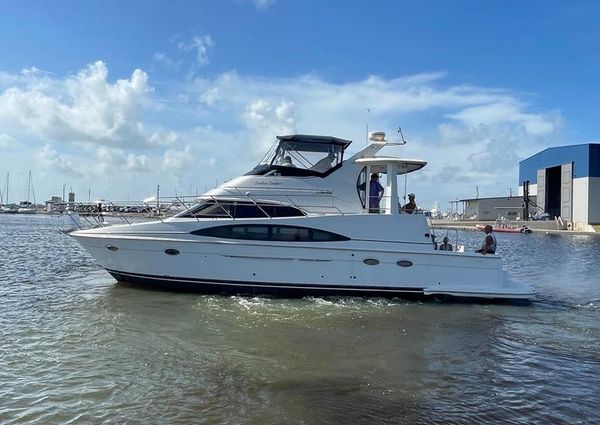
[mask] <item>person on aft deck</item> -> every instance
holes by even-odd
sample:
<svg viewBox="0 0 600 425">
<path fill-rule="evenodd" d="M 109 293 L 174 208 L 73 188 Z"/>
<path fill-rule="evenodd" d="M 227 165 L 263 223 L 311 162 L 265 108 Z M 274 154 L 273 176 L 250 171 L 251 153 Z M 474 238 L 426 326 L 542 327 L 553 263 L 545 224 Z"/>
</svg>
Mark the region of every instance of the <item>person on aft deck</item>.
<svg viewBox="0 0 600 425">
<path fill-rule="evenodd" d="M 402 209 L 405 213 L 410 214 L 411 214 L 417 210 L 417 208 L 415 200 L 415 196 L 413 193 L 409 193 L 411 194 L 408 194 L 409 202 L 405 204 L 403 208 Z"/>
<path fill-rule="evenodd" d="M 497 246 L 496 237 L 492 234 L 493 230 L 492 225 L 487 225 L 483 228 L 486 235 L 480 249 L 474 252 L 485 254 L 495 254 Z"/>
<path fill-rule="evenodd" d="M 443 239 L 443 243 L 439 246 L 439 250 L 444 251 L 453 251 L 453 247 L 450 243 L 449 245 L 449 239 L 446 235 Z"/>
</svg>

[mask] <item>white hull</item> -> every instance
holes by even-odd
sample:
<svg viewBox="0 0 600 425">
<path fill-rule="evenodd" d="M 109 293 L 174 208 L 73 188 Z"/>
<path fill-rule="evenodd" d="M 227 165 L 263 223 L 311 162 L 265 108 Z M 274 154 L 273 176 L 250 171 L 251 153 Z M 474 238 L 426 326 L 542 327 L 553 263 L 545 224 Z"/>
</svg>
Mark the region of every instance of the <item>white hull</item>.
<svg viewBox="0 0 600 425">
<path fill-rule="evenodd" d="M 397 178 L 426 166 L 426 161 L 375 155 L 387 144 L 382 133 L 373 134 L 374 142 L 345 161 L 342 154 L 351 141 L 325 136 L 300 135 L 278 136 L 278 141 L 257 167 L 244 175 L 233 179 L 203 195 L 195 206 L 176 217 L 164 221 L 78 231 L 71 233 L 117 280 L 216 293 L 304 295 L 370 295 L 385 296 L 408 295 L 447 295 L 459 297 L 528 299 L 535 293 L 530 285 L 512 282 L 504 275 L 501 256 L 437 250 L 425 216 L 416 212 L 412 214 L 400 211 Z M 385 189 L 377 181 L 380 173 L 386 173 Z"/>
<path fill-rule="evenodd" d="M 433 250 L 424 216 L 358 215 L 354 217 L 330 216 L 272 220 L 235 220 L 235 223 L 264 223 L 283 222 L 287 225 L 302 225 L 326 230 L 343 226 L 351 240 L 331 242 L 283 242 L 222 239 L 192 235 L 189 231 L 224 223 L 216 220 L 172 220 L 174 230 L 169 230 L 167 223 L 149 223 L 132 226 L 117 226 L 71 233 L 109 272 L 119 280 L 137 283 L 185 288 L 207 292 L 309 294 L 313 293 L 383 295 L 447 295 L 463 297 L 500 298 L 531 298 L 534 292 L 529 285 L 515 283 L 505 279 L 500 256 L 440 251 Z M 376 240 L 368 237 L 379 228 L 388 229 L 387 234 L 402 236 Z M 176 251 L 177 255 L 166 254 L 164 250 Z"/>
</svg>

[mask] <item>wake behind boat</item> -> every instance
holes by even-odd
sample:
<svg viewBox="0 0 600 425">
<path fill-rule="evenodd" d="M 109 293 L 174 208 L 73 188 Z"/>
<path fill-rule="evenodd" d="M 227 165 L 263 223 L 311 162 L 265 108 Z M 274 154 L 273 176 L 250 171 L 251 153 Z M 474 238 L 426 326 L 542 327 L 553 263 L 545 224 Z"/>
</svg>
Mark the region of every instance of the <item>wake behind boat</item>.
<svg viewBox="0 0 600 425">
<path fill-rule="evenodd" d="M 399 208 L 398 178 L 426 166 L 426 161 L 375 155 L 388 144 L 383 133 L 373 133 L 369 146 L 344 161 L 344 153 L 351 141 L 325 136 L 298 135 L 280 136 L 266 156 L 253 170 L 214 189 L 199 198 L 196 205 L 171 218 L 158 221 L 74 231 L 70 234 L 119 281 L 212 293 L 303 295 L 332 295 L 419 296 L 442 295 L 479 298 L 526 299 L 533 297 L 534 291 L 530 284 L 512 281 L 503 269 L 501 256 L 436 250 L 435 237 L 424 214 L 406 214 Z M 372 172 L 385 176 L 385 195 L 375 208 L 372 203 L 377 197 L 369 181 Z"/>
</svg>

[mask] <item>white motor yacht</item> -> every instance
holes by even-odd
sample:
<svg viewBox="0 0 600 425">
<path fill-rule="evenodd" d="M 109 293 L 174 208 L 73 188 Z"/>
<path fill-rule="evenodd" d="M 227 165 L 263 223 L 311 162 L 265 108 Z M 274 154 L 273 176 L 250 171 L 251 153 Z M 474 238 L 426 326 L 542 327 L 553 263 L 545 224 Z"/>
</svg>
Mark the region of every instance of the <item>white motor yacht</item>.
<svg viewBox="0 0 600 425">
<path fill-rule="evenodd" d="M 348 159 L 344 159 L 344 152 L 351 142 L 335 137 L 303 135 L 280 136 L 259 165 L 246 174 L 231 180 L 199 197 L 197 204 L 171 218 L 157 221 L 80 230 L 70 233 L 117 281 L 210 293 L 305 295 L 432 296 L 439 295 L 496 299 L 530 299 L 535 292 L 531 285 L 512 280 L 504 270 L 500 254 L 484 255 L 461 250 L 443 251 L 436 249 L 435 237 L 424 214 L 404 213 L 399 206 L 398 179 L 427 165 L 426 161 L 375 155 L 387 144 L 384 133 L 375 133 L 366 147 Z M 373 172 L 383 176 L 385 193 L 377 209 L 369 206 L 369 200 L 378 194 L 370 194 L 369 177 Z"/>
<path fill-rule="evenodd" d="M 36 214 L 37 212 L 37 208 L 35 205 L 28 201 L 21 201 L 19 204 L 17 209 L 17 213 L 22 214 Z"/>
</svg>

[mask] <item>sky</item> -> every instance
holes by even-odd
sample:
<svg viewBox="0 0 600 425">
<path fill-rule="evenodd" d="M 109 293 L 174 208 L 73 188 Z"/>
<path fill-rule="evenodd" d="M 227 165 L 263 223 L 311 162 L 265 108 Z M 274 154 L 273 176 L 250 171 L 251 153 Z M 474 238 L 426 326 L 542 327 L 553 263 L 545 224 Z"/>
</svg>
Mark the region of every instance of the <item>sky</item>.
<svg viewBox="0 0 600 425">
<path fill-rule="evenodd" d="M 158 184 L 163 195 L 194 195 L 252 169 L 278 135 L 298 133 L 328 135 L 354 140 L 346 153 L 351 154 L 365 146 L 365 129 L 387 131 L 389 141 L 395 141 L 399 125 L 409 143 L 401 148 L 388 148 L 390 153 L 429 161 L 424 170 L 409 175 L 408 187 L 421 207 L 430 208 L 436 200 L 445 209 L 450 200 L 476 196 L 502 196 L 518 190 L 518 162 L 547 147 L 599 141 L 600 89 L 600 3 L 592 1 L 480 1 L 214 0 L 40 1 L 0 1 L 0 184 L 4 197 L 6 173 L 10 173 L 9 202 L 26 200 L 30 169 L 38 203 L 72 189 L 80 201 L 103 199 L 115 201 L 140 200 L 154 193 Z"/>
</svg>

